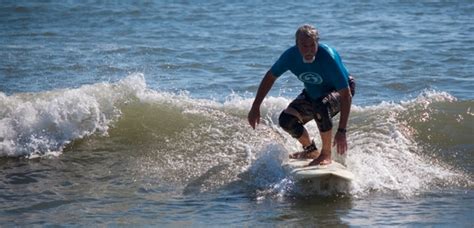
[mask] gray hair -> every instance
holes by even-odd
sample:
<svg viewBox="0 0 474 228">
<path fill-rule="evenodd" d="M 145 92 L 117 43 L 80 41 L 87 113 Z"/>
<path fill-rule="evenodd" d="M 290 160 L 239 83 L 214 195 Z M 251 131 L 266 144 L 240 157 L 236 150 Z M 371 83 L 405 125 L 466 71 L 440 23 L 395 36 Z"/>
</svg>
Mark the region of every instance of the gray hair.
<svg viewBox="0 0 474 228">
<path fill-rule="evenodd" d="M 295 34 L 295 40 L 297 45 L 298 43 L 298 37 L 301 35 L 305 35 L 305 36 L 313 38 L 316 42 L 319 41 L 319 31 L 313 26 L 308 24 L 304 24 L 298 28 Z"/>
</svg>

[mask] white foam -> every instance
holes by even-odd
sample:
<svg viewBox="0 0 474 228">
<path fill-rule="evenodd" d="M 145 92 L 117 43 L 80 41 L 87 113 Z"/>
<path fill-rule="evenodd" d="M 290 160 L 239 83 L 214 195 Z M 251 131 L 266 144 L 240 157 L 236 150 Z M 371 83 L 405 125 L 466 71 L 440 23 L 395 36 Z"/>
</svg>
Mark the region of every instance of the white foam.
<svg viewBox="0 0 474 228">
<path fill-rule="evenodd" d="M 433 102 L 450 102 L 456 99 L 447 93 L 430 91 L 420 94 L 417 98 L 407 101 L 403 101 L 399 104 L 386 102 L 373 106 L 355 108 L 355 118 L 363 117 L 352 126 L 349 134 L 350 146 L 346 162 L 348 167 L 356 176 L 352 191 L 354 195 L 366 194 L 372 191 L 393 192 L 406 196 L 417 194 L 437 185 L 437 181 L 449 182 L 450 180 L 458 178 L 461 174 L 443 167 L 444 165 L 425 155 L 424 148 L 418 145 L 413 136 L 412 129 L 406 125 L 406 121 L 401 118 L 410 114 L 414 107 L 424 106 Z"/>
<path fill-rule="evenodd" d="M 346 157 L 341 157 L 334 154 L 334 158 L 345 163 L 355 176 L 350 193 L 357 196 L 369 193 L 373 191 L 386 192 L 395 192 L 401 195 L 406 196 L 417 194 L 431 187 L 436 186 L 438 181 L 447 182 L 459 176 L 457 172 L 446 169 L 441 164 L 424 155 L 423 147 L 419 146 L 413 137 L 413 133 L 402 117 L 412 111 L 413 107 L 433 102 L 449 102 L 455 99 L 449 94 L 442 92 L 426 91 L 414 99 L 400 102 L 381 102 L 380 104 L 363 107 L 353 104 L 348 136 L 349 142 L 349 150 Z M 220 145 L 218 151 L 214 148 L 205 148 L 210 154 L 202 156 L 203 161 L 208 162 L 207 156 L 214 157 L 226 157 L 225 161 L 238 170 L 252 173 L 252 184 L 259 188 L 264 188 L 263 195 L 269 192 L 281 195 L 292 187 L 291 182 L 282 177 L 281 169 L 275 168 L 276 163 L 272 163 L 276 158 L 268 155 L 269 151 L 283 151 L 287 153 L 301 149 L 300 145 L 279 127 L 277 121 L 279 114 L 288 104 L 292 100 L 282 97 L 267 97 L 264 101 L 261 108 L 262 124 L 256 131 L 250 130 L 246 118 L 254 98 L 243 98 L 232 93 L 222 104 L 212 100 L 200 99 L 193 99 L 186 93 L 176 94 L 147 90 L 138 96 L 142 102 L 151 103 L 157 103 L 168 102 L 182 110 L 183 114 L 196 114 L 204 116 L 212 123 L 203 129 L 191 129 L 192 137 L 187 139 L 195 148 L 190 150 L 202 149 L 206 143 L 194 138 L 203 134 L 213 140 L 212 145 Z M 311 122 L 306 126 L 320 146 L 317 126 Z M 176 168 L 180 166 L 181 159 L 170 159 Z M 235 155 L 240 151 L 244 152 L 244 159 Z M 275 146 L 270 148 L 264 147 L 269 144 Z M 196 166 L 203 166 L 196 160 Z M 229 128 L 233 136 L 229 138 Z M 180 167 L 186 170 L 193 167 Z M 232 151 L 225 153 L 221 151 Z"/>
<path fill-rule="evenodd" d="M 127 99 L 131 98 L 144 91 L 145 87 L 144 77 L 140 74 L 134 74 L 115 84 L 105 83 L 83 86 L 76 89 L 66 89 L 37 93 L 17 94 L 8 96 L 0 92 L 1 119 L 0 124 L 0 156 L 16 156 L 44 154 L 55 155 L 60 154 L 65 145 L 73 140 L 78 139 L 94 134 L 106 134 L 110 126 L 120 115 L 119 103 L 125 103 Z"/>
<path fill-rule="evenodd" d="M 415 141 L 412 130 L 402 117 L 410 114 L 414 107 L 424 106 L 434 102 L 451 102 L 456 100 L 446 92 L 425 91 L 414 99 L 398 103 L 394 102 L 383 102 L 377 105 L 362 107 L 353 105 L 348 136 L 349 150 L 346 157 L 337 156 L 333 150 L 334 159 L 345 161 L 347 167 L 356 175 L 350 193 L 355 196 L 369 194 L 374 191 L 394 193 L 407 197 L 421 193 L 442 183 L 451 183 L 457 179 L 462 178 L 462 173 L 446 168 L 444 164 L 425 155 L 424 148 Z M 280 129 L 274 121 L 283 108 L 290 102 L 286 99 L 269 97 L 261 107 L 266 116 L 268 125 L 282 136 L 274 139 L 284 147 L 287 152 L 299 149 L 299 144 Z M 280 194 L 282 190 L 292 186 L 290 182 L 280 178 L 278 182 L 268 185 L 267 189 L 260 192 L 264 195 L 270 192 Z M 242 105 L 249 109 L 252 100 L 241 100 L 234 98 L 231 102 L 227 103 L 227 107 L 231 107 L 236 104 Z M 316 126 L 310 122 L 307 126 L 312 135 L 316 137 L 317 144 L 321 143 L 319 139 Z M 280 172 L 274 171 L 275 178 L 279 176 Z M 258 162 L 261 157 L 255 156 Z"/>
</svg>

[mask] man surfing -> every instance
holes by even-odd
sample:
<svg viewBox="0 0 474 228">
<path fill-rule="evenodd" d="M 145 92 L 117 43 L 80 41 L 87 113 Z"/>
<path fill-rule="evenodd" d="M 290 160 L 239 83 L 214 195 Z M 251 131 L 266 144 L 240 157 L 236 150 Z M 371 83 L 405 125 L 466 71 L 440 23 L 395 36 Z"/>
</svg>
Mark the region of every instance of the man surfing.
<svg viewBox="0 0 474 228">
<path fill-rule="evenodd" d="M 248 114 L 248 122 L 254 130 L 260 119 L 260 106 L 276 80 L 284 73 L 289 70 L 304 84 L 304 89 L 300 95 L 288 105 L 279 118 L 279 125 L 294 138 L 302 144 L 303 150 L 290 155 L 290 158 L 298 159 L 302 158 L 313 159 L 309 165 L 326 165 L 331 163 L 332 125 L 332 117 L 340 112 L 339 126 L 335 135 L 333 146 L 337 146 L 337 153 L 344 154 L 347 150 L 346 129 L 350 112 L 352 99 L 355 87 L 354 79 L 350 76 L 339 55 L 335 50 L 327 45 L 319 43 L 319 31 L 311 25 L 303 25 L 297 29 L 295 36 L 296 45 L 286 50 L 267 72 L 261 82 L 251 109 Z M 322 148 L 320 152 L 304 126 L 308 121 L 315 119 L 322 139 Z"/>
</svg>

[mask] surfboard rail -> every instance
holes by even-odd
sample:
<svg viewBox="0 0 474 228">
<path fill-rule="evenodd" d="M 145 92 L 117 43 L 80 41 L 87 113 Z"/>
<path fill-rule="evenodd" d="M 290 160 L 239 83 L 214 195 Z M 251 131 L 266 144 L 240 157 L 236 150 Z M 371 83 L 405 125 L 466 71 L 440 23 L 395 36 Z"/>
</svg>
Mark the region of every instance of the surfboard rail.
<svg viewBox="0 0 474 228">
<path fill-rule="evenodd" d="M 348 170 L 345 166 L 335 161 L 332 161 L 331 164 L 325 165 L 311 166 L 307 166 L 313 159 L 290 159 L 283 164 L 283 168 L 293 177 L 298 180 L 311 179 L 322 178 L 330 176 L 334 176 L 334 177 L 343 179 L 349 181 L 354 180 L 354 174 Z"/>
</svg>

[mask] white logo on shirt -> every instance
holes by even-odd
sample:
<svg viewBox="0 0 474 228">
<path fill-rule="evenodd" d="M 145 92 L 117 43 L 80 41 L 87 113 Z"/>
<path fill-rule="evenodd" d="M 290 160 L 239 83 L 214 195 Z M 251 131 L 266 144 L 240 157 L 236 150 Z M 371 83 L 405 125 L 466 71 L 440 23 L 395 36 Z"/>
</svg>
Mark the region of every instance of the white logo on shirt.
<svg viewBox="0 0 474 228">
<path fill-rule="evenodd" d="M 315 84 L 321 84 L 323 81 L 322 77 L 318 74 L 313 72 L 305 72 L 299 75 L 298 74 L 298 79 L 304 82 L 304 83 Z"/>
</svg>

